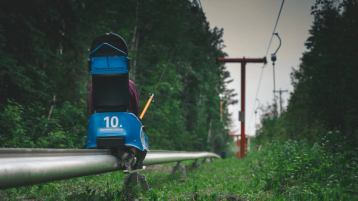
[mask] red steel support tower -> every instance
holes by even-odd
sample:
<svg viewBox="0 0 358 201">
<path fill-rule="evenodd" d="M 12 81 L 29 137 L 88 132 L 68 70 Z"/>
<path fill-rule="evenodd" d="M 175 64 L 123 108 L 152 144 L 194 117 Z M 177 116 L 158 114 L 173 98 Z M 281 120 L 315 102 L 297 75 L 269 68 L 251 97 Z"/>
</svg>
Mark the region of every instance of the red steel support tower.
<svg viewBox="0 0 358 201">
<path fill-rule="evenodd" d="M 242 158 L 245 156 L 246 149 L 246 145 L 245 124 L 245 97 L 246 91 L 245 93 L 246 83 L 246 64 L 249 63 L 262 63 L 266 64 L 266 57 L 260 58 L 244 58 L 246 57 L 240 58 L 228 58 L 220 57 L 216 60 L 219 62 L 228 63 L 241 63 L 241 110 L 240 114 L 241 128 L 241 136 L 240 145 L 238 141 L 237 142 L 237 146 L 240 146 L 240 150 L 239 157 Z"/>
</svg>

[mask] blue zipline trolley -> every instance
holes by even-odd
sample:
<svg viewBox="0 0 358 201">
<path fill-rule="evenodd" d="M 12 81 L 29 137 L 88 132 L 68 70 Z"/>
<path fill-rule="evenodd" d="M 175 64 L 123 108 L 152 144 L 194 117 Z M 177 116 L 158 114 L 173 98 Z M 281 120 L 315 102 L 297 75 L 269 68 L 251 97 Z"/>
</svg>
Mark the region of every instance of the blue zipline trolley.
<svg viewBox="0 0 358 201">
<path fill-rule="evenodd" d="M 128 169 L 137 169 L 142 168 L 142 163 L 148 150 L 148 139 L 145 133 L 141 122 L 136 115 L 128 111 L 129 107 L 129 88 L 128 84 L 129 80 L 129 69 L 128 48 L 123 38 L 116 34 L 112 33 L 108 33 L 95 39 L 92 44 L 89 59 L 89 68 L 92 84 L 89 97 L 90 107 L 92 107 L 92 113 L 89 118 L 87 144 L 87 148 L 106 148 L 111 149 L 114 154 L 122 159 L 121 161 L 128 161 L 124 166 Z"/>
</svg>

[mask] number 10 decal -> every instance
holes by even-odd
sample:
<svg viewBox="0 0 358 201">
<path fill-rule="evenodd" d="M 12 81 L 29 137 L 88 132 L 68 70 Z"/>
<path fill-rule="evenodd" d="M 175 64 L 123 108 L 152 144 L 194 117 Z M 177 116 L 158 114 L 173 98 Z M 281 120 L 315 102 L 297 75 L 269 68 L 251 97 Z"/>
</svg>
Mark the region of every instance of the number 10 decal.
<svg viewBox="0 0 358 201">
<path fill-rule="evenodd" d="M 111 116 L 113 117 L 106 116 L 105 118 L 104 116 L 105 125 L 106 123 L 106 128 L 113 127 L 111 128 L 115 128 L 118 127 L 119 121 L 118 117 L 116 116 Z"/>
</svg>

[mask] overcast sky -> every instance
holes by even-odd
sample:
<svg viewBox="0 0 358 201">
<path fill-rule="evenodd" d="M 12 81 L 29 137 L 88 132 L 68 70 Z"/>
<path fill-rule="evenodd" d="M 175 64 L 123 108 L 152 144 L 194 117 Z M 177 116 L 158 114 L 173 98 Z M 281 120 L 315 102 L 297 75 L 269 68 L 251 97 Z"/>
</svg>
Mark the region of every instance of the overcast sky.
<svg viewBox="0 0 358 201">
<path fill-rule="evenodd" d="M 218 27 L 224 29 L 224 42 L 225 46 L 224 51 L 231 57 L 264 57 L 268 45 L 278 13 L 282 0 L 201 0 L 202 6 L 211 27 Z M 276 89 L 288 89 L 291 93 L 293 89 L 291 83 L 290 74 L 293 68 L 298 68 L 302 54 L 305 50 L 304 44 L 308 36 L 308 31 L 312 25 L 313 18 L 310 14 L 310 8 L 313 4 L 315 0 L 285 0 L 277 30 L 282 39 L 282 46 L 277 54 L 276 69 Z M 274 37 L 268 56 L 268 63 L 263 71 L 263 76 L 260 89 L 258 95 L 258 101 L 255 101 L 256 92 L 258 87 L 260 73 L 262 66 L 261 64 L 248 64 L 246 68 L 246 128 L 248 135 L 253 135 L 255 131 L 255 124 L 259 123 L 259 114 L 254 115 L 255 106 L 272 104 L 273 100 L 273 80 L 272 65 L 270 59 L 270 54 L 275 51 L 278 45 L 278 40 Z M 226 64 L 234 81 L 228 87 L 233 88 L 240 94 L 240 64 Z M 240 129 L 237 114 L 240 109 L 240 103 L 228 108 L 232 114 L 233 124 L 232 131 L 236 130 L 240 134 Z M 283 94 L 284 106 L 286 106 L 289 93 Z"/>
</svg>

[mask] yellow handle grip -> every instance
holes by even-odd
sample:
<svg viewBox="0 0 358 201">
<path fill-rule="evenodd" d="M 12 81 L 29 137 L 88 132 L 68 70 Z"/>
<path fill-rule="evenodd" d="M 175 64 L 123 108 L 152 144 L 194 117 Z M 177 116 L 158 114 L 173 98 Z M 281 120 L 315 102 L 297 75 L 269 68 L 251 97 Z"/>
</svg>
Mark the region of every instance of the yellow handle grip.
<svg viewBox="0 0 358 201">
<path fill-rule="evenodd" d="M 147 101 L 143 110 L 141 113 L 139 118 L 142 120 L 151 103 L 154 97 L 154 94 L 152 94 Z"/>
</svg>

